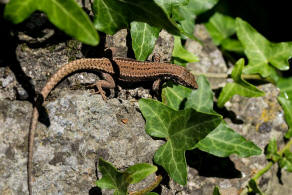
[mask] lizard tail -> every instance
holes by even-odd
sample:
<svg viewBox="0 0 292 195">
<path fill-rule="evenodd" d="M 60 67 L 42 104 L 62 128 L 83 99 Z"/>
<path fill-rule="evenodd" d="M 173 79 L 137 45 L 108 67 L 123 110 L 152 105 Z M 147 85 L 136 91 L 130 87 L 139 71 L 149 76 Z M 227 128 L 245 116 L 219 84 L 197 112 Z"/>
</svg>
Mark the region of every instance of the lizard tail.
<svg viewBox="0 0 292 195">
<path fill-rule="evenodd" d="M 73 61 L 62 66 L 49 80 L 43 88 L 41 92 L 42 97 L 42 101 L 46 101 L 45 100 L 53 88 L 66 76 L 76 71 L 85 69 L 100 70 L 105 70 L 106 72 L 113 73 L 113 69 L 110 60 L 102 58 L 100 59 L 81 59 Z M 34 138 L 38 120 L 39 116 L 38 108 L 34 104 L 32 117 L 30 125 L 28 137 L 29 137 L 28 146 L 28 156 L 27 169 L 27 173 L 28 179 L 27 177 L 29 195 L 32 195 L 32 164 L 33 154 Z M 98 64 L 99 66 L 95 65 Z"/>
<path fill-rule="evenodd" d="M 27 173 L 28 179 L 27 177 L 28 187 L 29 195 L 32 195 L 32 158 L 33 154 L 34 138 L 36 128 L 38 120 L 39 114 L 37 107 L 34 104 L 32 118 L 30 125 L 29 132 L 29 134 L 28 139 L 29 137 L 28 146 L 28 158 L 27 169 Z"/>
</svg>

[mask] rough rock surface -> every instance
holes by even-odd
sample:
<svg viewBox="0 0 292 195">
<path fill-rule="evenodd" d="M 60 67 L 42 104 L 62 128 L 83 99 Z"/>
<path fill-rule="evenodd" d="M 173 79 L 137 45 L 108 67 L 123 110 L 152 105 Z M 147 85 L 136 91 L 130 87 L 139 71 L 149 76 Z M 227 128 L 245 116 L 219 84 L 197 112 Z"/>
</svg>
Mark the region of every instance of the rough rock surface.
<svg viewBox="0 0 292 195">
<path fill-rule="evenodd" d="M 151 139 L 144 131 L 145 122 L 137 106 L 137 99 L 144 97 L 151 97 L 148 90 L 133 85 L 130 90 L 119 88 L 115 98 L 110 99 L 106 102 L 86 86 L 94 82 L 97 77 L 92 73 L 80 73 L 65 79 L 49 97 L 45 106 L 47 113 L 43 113 L 37 129 L 34 159 L 34 183 L 33 190 L 39 194 L 98 194 L 99 190 L 95 187 L 95 181 L 101 177 L 100 173 L 96 174 L 97 169 L 96 164 L 100 156 L 120 169 L 124 169 L 136 163 L 147 162 L 151 164 L 154 152 L 164 141 Z M 49 77 L 63 64 L 71 60 L 84 57 L 99 57 L 104 55 L 104 48 L 95 48 L 87 47 L 76 41 L 71 40 L 56 29 L 46 27 L 47 21 L 43 14 L 37 13 L 22 25 L 25 31 L 17 33 L 18 41 L 9 51 L 16 52 L 14 61 L 0 58 L 0 194 L 27 194 L 26 177 L 27 135 L 32 106 L 28 100 L 33 97 L 33 90 L 38 91 L 42 88 Z M 267 162 L 264 155 L 247 158 L 239 158 L 233 154 L 230 158 L 220 158 L 195 150 L 186 152 L 188 167 L 188 182 L 187 186 L 181 186 L 166 177 L 158 191 L 162 194 L 211 194 L 215 185 L 219 186 L 222 195 L 238 194 L 256 171 L 264 167 Z M 278 91 L 273 85 L 268 84 L 259 87 L 266 92 L 266 96 L 257 98 L 244 98 L 237 95 L 227 103 L 225 109 L 219 111 L 225 116 L 229 126 L 263 149 L 271 138 L 276 137 L 283 146 L 282 138 L 287 128 L 283 116 L 283 112 L 276 99 Z M 202 26 L 198 26 L 196 33 L 205 45 L 187 41 L 187 48 L 199 56 L 200 62 L 187 66 L 195 72 L 227 73 L 227 67 L 219 50 L 211 43 L 210 38 Z M 291 174 L 282 173 L 282 186 L 277 178 L 277 168 L 275 167 L 261 178 L 260 187 L 268 194 L 274 195 L 278 194 L 287 195 L 292 193 L 288 187 L 292 183 Z M 116 55 L 123 57 L 127 54 L 126 31 L 122 30 L 115 35 L 106 37 L 106 48 L 116 48 Z M 169 60 L 173 45 L 171 36 L 162 31 L 155 48 L 163 60 Z M 43 28 L 44 38 L 35 38 L 26 33 Z M 214 88 L 224 85 L 227 80 L 221 79 L 209 80 Z M 153 175 L 143 183 L 132 188 L 135 189 L 146 185 L 153 180 Z M 102 191 L 106 194 L 112 194 L 112 191 Z"/>
<path fill-rule="evenodd" d="M 190 63 L 186 66 L 196 74 L 202 73 L 205 74 L 207 73 L 210 74 L 216 73 L 210 78 L 208 79 L 213 89 L 216 88 L 222 87 L 224 86 L 226 82 L 226 78 L 222 77 L 222 76 L 217 78 L 213 76 L 215 75 L 217 76 L 223 73 L 223 77 L 227 72 L 227 66 L 224 60 L 223 56 L 221 52 L 212 41 L 212 40 L 206 29 L 204 25 L 196 25 L 195 29 L 194 34 L 202 43 L 189 39 L 186 42 L 186 46 L 185 44 L 186 49 L 195 54 L 201 59 L 198 62 Z"/>
<path fill-rule="evenodd" d="M 97 179 L 96 170 L 96 163 L 100 157 L 112 163 L 117 167 L 123 169 L 134 164 L 145 162 L 150 163 L 154 153 L 162 143 L 162 141 L 152 139 L 144 132 L 144 119 L 137 110 L 137 102 L 130 102 L 126 100 L 116 99 L 110 99 L 106 102 L 98 95 L 94 95 L 86 91 L 81 90 L 73 91 L 64 90 L 58 92 L 58 99 L 49 101 L 46 106 L 50 123 L 49 128 L 39 122 L 35 139 L 34 167 L 33 172 L 35 176 L 33 189 L 36 194 L 56 194 L 59 192 L 65 192 L 71 194 L 82 194 L 87 193 L 94 186 Z M 26 179 L 26 168 L 27 134 L 30 119 L 31 105 L 24 101 L 16 101 L 4 100 L 0 102 L 1 142 L 0 172 L 1 177 L 0 188 L 0 194 L 11 192 L 15 194 L 27 192 Z"/>
</svg>

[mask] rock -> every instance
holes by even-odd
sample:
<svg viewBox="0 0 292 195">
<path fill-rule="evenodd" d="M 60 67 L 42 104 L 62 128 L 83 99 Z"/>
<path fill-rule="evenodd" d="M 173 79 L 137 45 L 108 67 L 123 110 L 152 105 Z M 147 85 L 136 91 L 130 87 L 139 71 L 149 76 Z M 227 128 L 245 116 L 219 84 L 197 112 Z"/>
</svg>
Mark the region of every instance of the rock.
<svg viewBox="0 0 292 195">
<path fill-rule="evenodd" d="M 119 169 L 124 169 L 137 163 L 151 163 L 154 153 L 163 142 L 159 140 L 154 140 L 144 132 L 145 123 L 143 118 L 137 107 L 137 102 L 130 102 L 126 100 L 116 99 L 110 99 L 106 102 L 102 100 L 101 96 L 92 94 L 87 91 L 79 91 L 57 90 L 58 98 L 47 103 L 46 107 L 48 114 L 50 126 L 48 128 L 43 124 L 39 123 L 36 133 L 35 142 L 35 149 L 33 161 L 34 169 L 33 167 L 34 180 L 33 191 L 37 194 L 47 193 L 56 194 L 59 192 L 65 192 L 71 194 L 82 194 L 87 193 L 94 186 L 96 181 L 101 175 L 96 176 L 96 164 L 100 157 L 110 162 Z M 13 193 L 27 193 L 26 178 L 27 140 L 27 135 L 31 112 L 31 105 L 23 101 L 17 101 L 3 100 L 0 104 L 0 123 L 1 127 L 0 136 L 1 151 L 0 162 L 0 194 L 10 190 Z M 151 177 L 147 179 L 148 185 L 155 178 Z"/>
<path fill-rule="evenodd" d="M 202 43 L 189 39 L 186 41 L 185 48 L 189 51 L 193 53 L 198 56 L 199 60 L 198 62 L 188 63 L 187 68 L 191 70 L 197 74 L 213 74 L 213 77 L 214 78 L 207 78 L 210 83 L 212 88 L 213 89 L 225 86 L 226 80 L 227 66 L 222 55 L 221 51 L 216 47 L 206 29 L 203 25 L 196 25 L 194 34 L 198 39 L 202 41 Z M 217 79 L 214 75 L 219 76 Z"/>
</svg>

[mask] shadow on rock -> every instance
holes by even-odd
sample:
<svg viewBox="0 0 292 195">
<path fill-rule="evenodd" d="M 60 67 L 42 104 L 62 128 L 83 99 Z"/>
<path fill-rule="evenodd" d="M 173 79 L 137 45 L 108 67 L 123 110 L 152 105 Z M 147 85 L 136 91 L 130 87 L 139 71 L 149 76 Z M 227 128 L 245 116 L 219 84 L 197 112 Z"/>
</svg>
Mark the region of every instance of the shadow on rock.
<svg viewBox="0 0 292 195">
<path fill-rule="evenodd" d="M 199 150 L 196 149 L 191 151 L 187 151 L 186 154 L 187 163 L 190 167 L 195 168 L 200 176 L 210 177 L 227 178 L 225 179 L 239 178 L 242 176 L 240 171 L 238 171 L 235 167 L 233 162 L 228 158 L 217 157 L 213 155 L 203 152 Z"/>
</svg>

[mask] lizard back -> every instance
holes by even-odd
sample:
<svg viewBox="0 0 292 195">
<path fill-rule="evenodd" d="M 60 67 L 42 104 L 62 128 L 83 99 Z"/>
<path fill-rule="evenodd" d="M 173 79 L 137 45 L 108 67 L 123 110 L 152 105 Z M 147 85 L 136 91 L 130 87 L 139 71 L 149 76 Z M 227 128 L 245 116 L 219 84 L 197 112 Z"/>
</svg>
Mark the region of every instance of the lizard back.
<svg viewBox="0 0 292 195">
<path fill-rule="evenodd" d="M 73 61 L 62 66 L 49 80 L 46 85 L 43 89 L 41 93 L 45 99 L 53 88 L 66 76 L 77 71 L 84 70 L 94 70 L 108 73 L 114 76 L 116 79 L 127 82 L 134 82 L 154 80 L 158 78 L 167 79 L 172 79 L 176 82 L 185 86 L 193 88 L 197 88 L 197 84 L 194 76 L 190 73 L 184 67 L 168 63 L 152 62 L 144 62 L 132 60 L 118 58 L 111 60 L 107 58 L 94 58 L 90 59 L 81 59 Z"/>
</svg>

